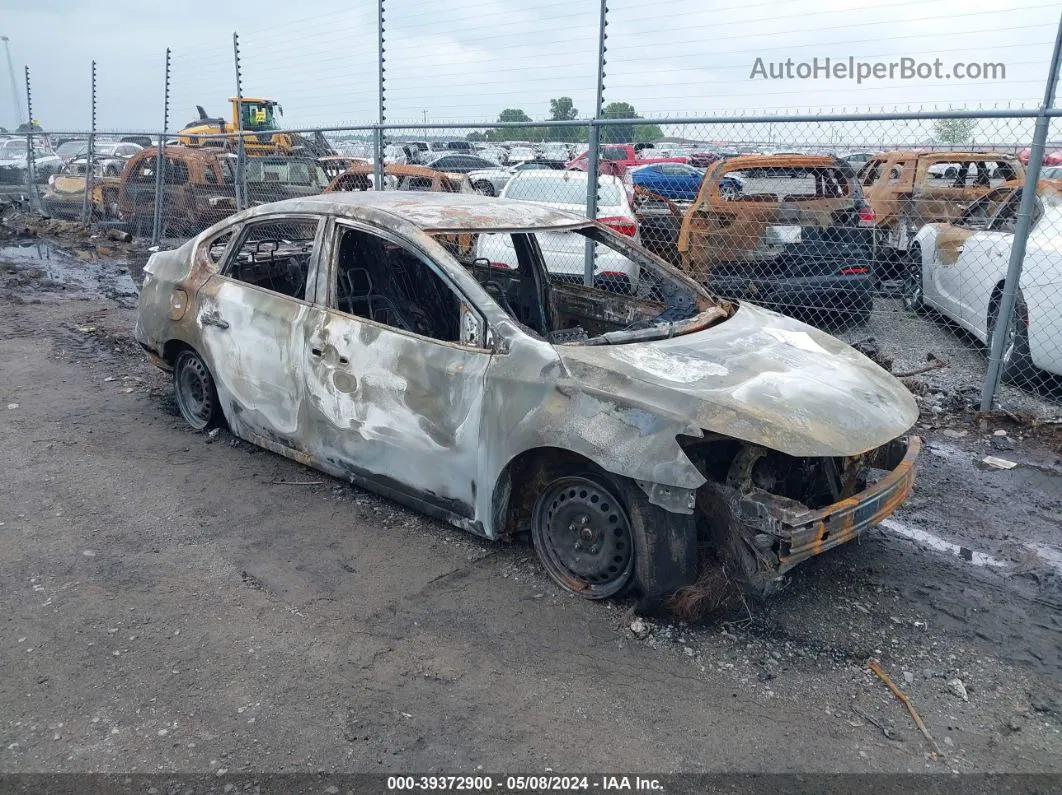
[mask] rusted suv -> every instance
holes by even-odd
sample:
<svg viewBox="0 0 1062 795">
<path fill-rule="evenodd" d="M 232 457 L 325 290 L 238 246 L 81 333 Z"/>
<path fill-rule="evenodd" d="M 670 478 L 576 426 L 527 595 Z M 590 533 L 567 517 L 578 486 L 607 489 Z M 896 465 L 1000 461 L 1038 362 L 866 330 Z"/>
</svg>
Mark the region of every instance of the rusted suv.
<svg viewBox="0 0 1062 795">
<path fill-rule="evenodd" d="M 163 233 L 181 236 L 194 234 L 235 212 L 234 168 L 230 157 L 209 149 L 174 146 L 165 148 L 163 177 L 162 218 Z M 127 222 L 135 235 L 143 235 L 150 231 L 154 216 L 158 149 L 154 147 L 140 151 L 127 162 L 122 174 L 119 195 L 119 216 Z"/>
<path fill-rule="evenodd" d="M 1016 155 L 996 152 L 908 151 L 885 152 L 868 161 L 859 172 L 860 185 L 875 215 L 877 234 L 875 242 L 879 261 L 905 259 L 916 234 L 925 224 L 948 222 L 958 219 L 968 205 L 1005 181 L 1024 179 L 1024 168 Z"/>
<path fill-rule="evenodd" d="M 655 212 L 643 193 L 639 208 L 640 233 L 645 246 L 679 266 L 719 296 L 753 302 L 820 325 L 846 325 L 866 322 L 873 305 L 872 264 L 872 218 L 850 165 L 831 156 L 789 155 L 752 155 L 723 159 L 709 166 L 695 200 L 686 207 L 667 201 L 668 212 Z"/>
</svg>

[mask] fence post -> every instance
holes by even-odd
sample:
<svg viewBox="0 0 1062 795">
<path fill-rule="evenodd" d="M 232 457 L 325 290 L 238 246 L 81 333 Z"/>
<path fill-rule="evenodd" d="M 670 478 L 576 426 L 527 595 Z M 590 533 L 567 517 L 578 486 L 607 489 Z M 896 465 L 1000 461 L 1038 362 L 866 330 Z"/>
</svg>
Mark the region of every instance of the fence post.
<svg viewBox="0 0 1062 795">
<path fill-rule="evenodd" d="M 233 45 L 235 68 L 237 102 L 236 113 L 238 137 L 238 146 L 236 180 L 236 203 L 238 211 L 246 208 L 248 199 L 247 195 L 245 161 L 245 144 L 242 124 L 243 114 L 242 104 L 243 100 L 238 38 L 238 34 L 233 32 Z"/>
<path fill-rule="evenodd" d="M 987 372 L 981 399 L 980 411 L 987 411 L 992 408 L 1002 373 L 1002 354 L 1006 336 L 1005 331 L 1009 326 L 1015 307 L 1018 289 L 1039 179 L 1050 122 L 1050 118 L 1047 113 L 1053 106 L 1059 73 L 1060 56 L 1062 52 L 1062 15 L 1060 15 L 1058 28 L 1046 83 L 1044 98 L 1037 115 L 1026 175 L 1016 221 L 1014 236 L 998 315 L 990 336 L 992 341 Z"/>
<path fill-rule="evenodd" d="M 385 35 L 384 0 L 378 0 L 378 125 L 375 131 L 374 140 L 374 190 L 384 190 L 384 131 L 382 126 L 385 122 Z"/>
<path fill-rule="evenodd" d="M 42 210 L 42 203 L 37 189 L 34 164 L 34 119 L 32 111 L 32 101 L 30 71 L 27 64 L 24 69 L 28 118 L 26 174 L 27 190 L 31 209 Z"/>
<path fill-rule="evenodd" d="M 162 234 L 162 221 L 164 185 L 165 151 L 165 143 L 168 126 L 168 115 L 171 51 L 167 47 L 165 57 L 164 90 L 164 120 L 161 133 L 158 140 L 156 164 L 155 195 L 153 207 L 153 219 L 151 245 L 155 246 L 159 244 Z"/>
<path fill-rule="evenodd" d="M 91 220 L 92 201 L 91 197 L 94 179 L 93 169 L 95 136 L 96 130 L 96 63 L 93 59 L 91 63 L 91 123 L 86 154 L 86 161 L 85 184 L 81 214 L 81 224 L 89 224 Z"/>
<path fill-rule="evenodd" d="M 602 115 L 604 90 L 607 16 L 607 0 L 600 0 L 599 38 L 597 68 L 597 85 L 594 117 L 589 127 L 587 162 L 587 198 L 586 202 L 587 218 L 597 219 L 600 126 L 595 123 Z M 588 238 L 585 243 L 584 256 L 584 285 L 590 287 L 594 285 L 595 257 L 595 243 Z"/>
</svg>

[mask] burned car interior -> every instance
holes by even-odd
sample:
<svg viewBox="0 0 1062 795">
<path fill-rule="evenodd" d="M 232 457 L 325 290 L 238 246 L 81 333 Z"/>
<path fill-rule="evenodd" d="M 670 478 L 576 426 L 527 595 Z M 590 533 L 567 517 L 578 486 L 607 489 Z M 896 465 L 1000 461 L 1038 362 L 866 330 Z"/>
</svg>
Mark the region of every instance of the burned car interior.
<svg viewBox="0 0 1062 795">
<path fill-rule="evenodd" d="M 265 222 L 249 225 L 242 237 L 237 251 L 230 258 L 224 273 L 234 279 L 297 299 L 304 299 L 318 223 L 314 221 L 286 221 L 282 222 Z"/>
<path fill-rule="evenodd" d="M 379 236 L 357 229 L 340 227 L 336 261 L 335 307 L 341 311 L 434 339 L 453 342 L 459 339 L 459 303 L 454 293 L 419 256 L 399 245 Z"/>
<path fill-rule="evenodd" d="M 594 226 L 550 233 L 572 235 L 638 261 L 641 275 L 636 286 L 624 281 L 595 280 L 595 286 L 586 286 L 563 273 L 552 272 L 546 265 L 546 258 L 535 233 L 480 232 L 459 236 L 440 234 L 434 236 L 476 279 L 488 294 L 525 332 L 557 344 L 604 344 L 680 333 L 685 330 L 680 324 L 693 318 L 708 307 L 709 301 L 638 253 L 624 250 L 610 234 Z M 516 254 L 517 267 L 476 256 L 475 235 L 507 235 Z"/>
</svg>

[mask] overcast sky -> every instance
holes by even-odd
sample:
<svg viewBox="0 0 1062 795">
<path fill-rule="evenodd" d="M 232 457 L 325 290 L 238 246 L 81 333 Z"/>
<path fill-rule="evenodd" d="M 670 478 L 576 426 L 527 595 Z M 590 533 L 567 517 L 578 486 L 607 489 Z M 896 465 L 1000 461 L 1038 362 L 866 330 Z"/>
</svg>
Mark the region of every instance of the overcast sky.
<svg viewBox="0 0 1062 795">
<path fill-rule="evenodd" d="M 901 107 L 1033 107 L 1040 102 L 1060 10 L 1058 0 L 896 0 L 821 0 L 813 5 L 763 0 L 719 0 L 716 6 L 684 0 L 610 0 L 605 101 L 629 101 L 641 116 Z M 227 114 L 227 98 L 235 93 L 231 33 L 240 32 L 245 95 L 264 95 L 282 102 L 287 126 L 370 123 L 376 119 L 376 4 L 370 0 L 317 0 L 313 4 L 276 0 L 231 0 L 210 4 L 149 3 L 138 0 L 0 0 L 0 33 L 9 37 L 23 115 L 26 111 L 22 67 L 30 66 L 35 115 L 46 129 L 87 129 L 90 123 L 90 61 L 98 61 L 98 127 L 102 130 L 158 130 L 162 124 L 163 51 L 173 48 L 170 131 L 194 118 L 197 103 L 213 115 Z M 548 118 L 550 97 L 571 96 L 582 116 L 593 111 L 599 5 L 590 0 L 387 0 L 387 116 L 394 121 L 494 120 L 503 107 L 523 108 L 533 118 Z M 885 63 L 906 56 L 922 62 L 940 58 L 949 72 L 955 62 L 1004 63 L 1005 80 L 870 80 L 861 85 L 839 79 L 750 80 L 754 62 L 849 58 Z M 0 124 L 9 128 L 18 122 L 6 67 L 0 85 Z"/>
</svg>

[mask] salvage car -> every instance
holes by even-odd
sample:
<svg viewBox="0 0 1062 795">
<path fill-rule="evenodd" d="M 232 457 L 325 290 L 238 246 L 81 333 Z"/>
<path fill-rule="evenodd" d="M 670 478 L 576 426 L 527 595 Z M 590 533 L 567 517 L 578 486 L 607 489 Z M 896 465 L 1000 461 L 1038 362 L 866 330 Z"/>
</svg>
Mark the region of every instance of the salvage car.
<svg viewBox="0 0 1062 795">
<path fill-rule="evenodd" d="M 83 210 L 87 209 L 91 220 L 95 221 L 119 219 L 119 205 L 120 181 L 118 177 L 106 174 L 103 163 L 94 159 L 91 168 L 91 185 L 85 185 L 89 180 L 90 169 L 88 156 L 82 156 L 68 161 L 58 174 L 49 177 L 48 186 L 41 199 L 44 212 L 53 217 L 69 220 L 81 220 Z"/>
<path fill-rule="evenodd" d="M 640 187 L 651 194 L 678 201 L 693 201 L 697 196 L 705 171 L 687 164 L 664 162 L 629 168 L 624 175 L 624 182 L 628 187 L 628 193 L 633 195 L 635 187 Z M 720 186 L 721 194 L 727 198 L 734 198 L 741 193 L 744 183 L 742 178 L 733 174 L 727 174 Z"/>
<path fill-rule="evenodd" d="M 902 383 L 843 342 L 778 314 L 714 299 L 702 287 L 603 224 L 542 205 L 473 195 L 371 191 L 327 194 L 247 209 L 174 249 L 153 254 L 146 266 L 134 335 L 155 363 L 172 372 L 177 403 L 188 425 L 201 430 L 225 423 L 237 437 L 378 492 L 488 539 L 530 535 L 543 566 L 562 589 L 595 600 L 626 591 L 639 594 L 643 610 L 658 606 L 720 561 L 729 579 L 756 593 L 770 592 L 797 563 L 851 540 L 895 510 L 911 490 L 920 440 L 905 436 L 919 412 Z M 624 295 L 548 279 L 538 237 L 565 234 L 613 249 L 658 285 L 652 298 Z M 497 270 L 458 240 L 487 235 L 509 236 L 519 267 Z"/>
<path fill-rule="evenodd" d="M 585 172 L 570 170 L 535 169 L 520 172 L 510 180 L 501 194 L 502 199 L 532 201 L 553 208 L 585 216 L 588 176 Z M 584 277 L 586 248 L 584 241 L 571 235 L 540 234 L 537 238 L 548 273 L 552 279 L 581 282 Z M 636 216 L 619 179 L 608 175 L 599 175 L 597 221 L 619 233 L 638 240 L 638 228 Z M 594 258 L 594 282 L 598 287 L 624 292 L 635 292 L 639 286 L 639 272 L 634 261 L 608 248 L 597 246 Z M 495 268 L 517 268 L 518 254 L 507 236 L 488 236 L 479 238 L 478 256 L 489 260 Z"/>
<path fill-rule="evenodd" d="M 236 211 L 234 158 L 213 148 L 174 146 L 166 146 L 163 170 L 161 221 L 163 236 L 186 236 L 194 234 Z M 154 221 L 158 149 L 153 147 L 140 151 L 129 160 L 122 172 L 119 193 L 119 215 L 129 225 L 133 234 L 140 236 L 150 233 Z"/>
<path fill-rule="evenodd" d="M 561 170 L 565 167 L 563 162 L 548 160 L 536 159 L 524 161 L 512 166 L 498 166 L 493 168 L 470 171 L 467 175 L 475 190 L 482 195 L 495 196 L 499 194 L 514 175 L 522 171 L 537 170 Z"/>
<path fill-rule="evenodd" d="M 27 153 L 30 145 L 25 137 L 0 139 L 0 184 L 25 184 L 28 165 Z M 51 176 L 58 172 L 63 165 L 63 161 L 53 153 L 47 145 L 35 139 L 34 148 L 34 176 L 36 182 L 45 182 Z"/>
<path fill-rule="evenodd" d="M 384 166 L 384 190 L 467 193 L 474 192 L 471 183 L 464 174 L 439 171 L 422 166 L 389 164 Z M 374 165 L 366 163 L 354 163 L 327 186 L 325 192 L 364 191 L 373 190 Z"/>
<path fill-rule="evenodd" d="M 972 204 L 955 221 L 924 226 L 911 245 L 912 266 L 905 284 L 904 301 L 908 309 L 919 310 L 927 306 L 946 316 L 990 348 L 1001 303 L 1023 183 L 1018 180 L 1000 186 Z M 1062 181 L 1040 180 L 1014 311 L 1006 330 L 1002 358 L 1002 377 L 1008 381 L 1032 381 L 1038 370 L 1062 376 L 1062 250 L 1058 247 L 1062 226 Z"/>
<path fill-rule="evenodd" d="M 684 207 L 669 201 L 639 204 L 638 216 L 644 242 L 649 249 L 676 264 L 721 297 L 747 300 L 816 324 L 830 327 L 864 324 L 873 310 L 872 245 L 873 221 L 850 166 L 830 156 L 748 155 L 719 160 L 708 169 L 695 201 Z M 740 194 L 727 185 L 735 177 L 742 180 Z"/>
<path fill-rule="evenodd" d="M 877 258 L 883 264 L 881 278 L 886 279 L 896 277 L 897 267 L 884 267 L 887 260 L 901 262 L 907 259 L 910 246 L 919 230 L 926 224 L 946 222 L 959 218 L 967 204 L 980 198 L 1001 182 L 1024 179 L 1024 168 L 1016 156 L 997 152 L 895 151 L 881 154 L 869 161 L 858 173 L 865 197 L 875 213 Z"/>
</svg>

